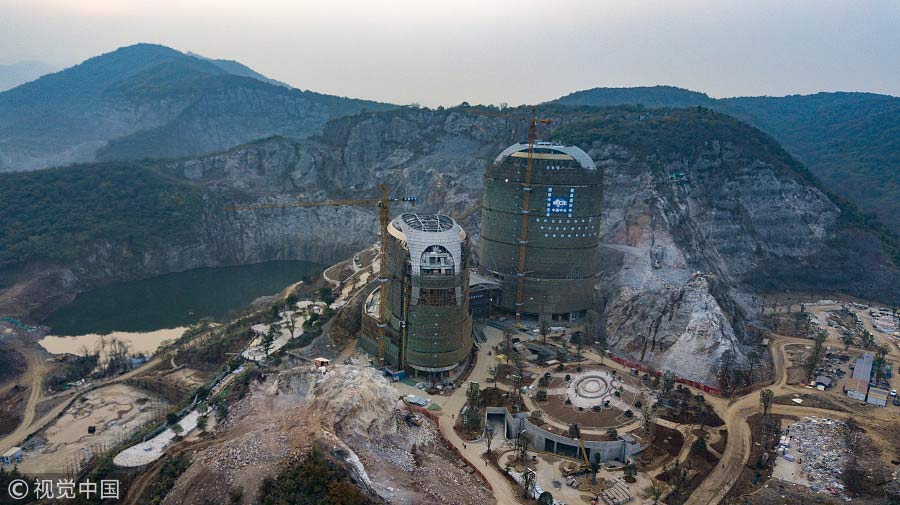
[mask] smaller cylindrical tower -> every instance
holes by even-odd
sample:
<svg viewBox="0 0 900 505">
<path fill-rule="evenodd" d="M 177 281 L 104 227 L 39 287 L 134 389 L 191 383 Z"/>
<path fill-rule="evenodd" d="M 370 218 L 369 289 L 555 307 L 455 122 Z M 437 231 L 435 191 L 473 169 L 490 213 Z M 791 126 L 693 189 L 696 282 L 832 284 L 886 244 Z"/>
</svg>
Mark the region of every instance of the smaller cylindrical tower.
<svg viewBox="0 0 900 505">
<path fill-rule="evenodd" d="M 446 215 L 405 213 L 396 218 L 389 224 L 386 251 L 389 281 L 387 285 L 391 330 L 400 336 L 400 361 L 407 369 L 444 375 L 465 361 L 472 349 L 472 323 L 468 308 L 467 291 L 469 277 L 468 273 L 469 239 L 462 227 Z"/>
</svg>

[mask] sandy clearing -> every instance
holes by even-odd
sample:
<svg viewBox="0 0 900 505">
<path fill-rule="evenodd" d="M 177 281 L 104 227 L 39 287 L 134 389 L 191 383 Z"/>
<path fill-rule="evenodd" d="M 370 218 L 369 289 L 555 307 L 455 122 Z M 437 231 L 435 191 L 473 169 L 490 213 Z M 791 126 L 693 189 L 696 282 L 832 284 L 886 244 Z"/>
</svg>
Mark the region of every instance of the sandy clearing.
<svg viewBox="0 0 900 505">
<path fill-rule="evenodd" d="M 86 346 L 93 351 L 102 337 L 108 339 L 114 337 L 127 343 L 132 354 L 142 354 L 152 355 L 164 342 L 179 339 L 187 328 L 182 326 L 176 328 L 164 329 L 148 332 L 113 332 L 107 335 L 91 334 L 76 336 L 57 336 L 49 335 L 40 340 L 39 344 L 51 354 L 69 354 L 80 355 L 82 347 Z"/>
<path fill-rule="evenodd" d="M 62 416 L 38 435 L 44 442 L 25 452 L 24 457 L 19 469 L 26 473 L 61 473 L 74 462 L 81 460 L 100 447 L 108 447 L 129 436 L 145 424 L 167 410 L 168 403 L 136 388 L 122 384 L 115 384 L 86 393 L 65 410 Z M 95 434 L 88 434 L 88 426 L 95 426 Z"/>
</svg>

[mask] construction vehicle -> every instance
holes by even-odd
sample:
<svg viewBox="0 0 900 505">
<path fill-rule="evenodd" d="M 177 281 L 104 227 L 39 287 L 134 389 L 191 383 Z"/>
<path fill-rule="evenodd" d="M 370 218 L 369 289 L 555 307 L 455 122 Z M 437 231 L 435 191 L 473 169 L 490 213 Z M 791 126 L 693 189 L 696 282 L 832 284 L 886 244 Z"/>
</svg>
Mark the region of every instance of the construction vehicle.
<svg viewBox="0 0 900 505">
<path fill-rule="evenodd" d="M 582 438 L 577 438 L 579 446 L 581 459 L 577 465 L 577 466 L 573 464 L 562 467 L 562 472 L 565 477 L 572 477 L 585 474 L 591 472 L 591 466 Z"/>
<path fill-rule="evenodd" d="M 378 349 L 378 368 L 383 370 L 385 366 L 385 349 L 386 329 L 388 324 L 385 283 L 389 280 L 387 276 L 387 264 L 385 254 L 385 248 L 388 225 L 390 221 L 389 204 L 394 203 L 408 203 L 415 205 L 417 198 L 413 196 L 395 197 L 388 198 L 387 193 L 387 186 L 380 184 L 381 197 L 376 199 L 352 199 L 312 202 L 299 202 L 279 204 L 266 204 L 238 205 L 226 207 L 226 211 L 252 211 L 268 209 L 355 206 L 377 206 L 379 210 L 380 231 L 379 258 L 379 269 L 377 281 L 382 287 L 382 299 L 379 305 L 379 333 L 377 341 Z"/>
<path fill-rule="evenodd" d="M 413 426 L 421 426 L 422 422 L 421 416 L 414 414 L 410 412 L 406 412 L 404 416 L 404 420 L 408 425 Z"/>
</svg>

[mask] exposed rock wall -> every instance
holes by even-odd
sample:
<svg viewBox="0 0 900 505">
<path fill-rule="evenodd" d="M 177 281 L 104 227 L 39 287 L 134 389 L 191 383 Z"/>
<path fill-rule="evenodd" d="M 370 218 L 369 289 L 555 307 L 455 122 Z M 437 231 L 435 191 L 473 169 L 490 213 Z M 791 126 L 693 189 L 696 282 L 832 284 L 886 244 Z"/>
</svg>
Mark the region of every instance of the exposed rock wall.
<svg viewBox="0 0 900 505">
<path fill-rule="evenodd" d="M 596 135 L 583 145 L 604 172 L 603 275 L 598 281 L 598 306 L 605 310 L 606 329 L 622 354 L 676 368 L 682 375 L 713 380 L 717 356 L 734 349 L 741 361 L 747 337 L 744 325 L 752 292 L 792 289 L 843 291 L 860 296 L 885 299 L 895 296 L 900 277 L 871 233 L 842 226 L 840 208 L 802 174 L 760 132 L 746 128 L 744 141 L 712 129 L 698 130 L 691 146 L 670 145 L 655 154 L 652 144 L 641 153 L 623 146 L 634 145 L 634 138 L 617 138 L 615 128 Z M 101 243 L 78 264 L 47 267 L 67 289 L 77 290 L 115 279 L 134 278 L 190 268 L 286 259 L 303 259 L 330 263 L 372 243 L 377 238 L 376 208 L 333 207 L 227 212 L 226 205 L 376 197 L 380 183 L 386 184 L 391 194 L 418 196 L 417 210 L 449 212 L 459 219 L 477 242 L 478 208 L 485 164 L 505 146 L 526 137 L 526 122 L 458 110 L 438 111 L 404 109 L 331 121 L 318 137 L 300 141 L 275 138 L 258 141 L 221 154 L 158 164 L 160 170 L 195 182 L 203 191 L 203 204 L 191 242 L 165 243 L 136 255 L 120 242 Z M 613 123 L 638 132 L 647 115 L 614 109 L 606 113 Z M 704 350 L 706 357 L 688 365 L 677 357 L 691 350 Z M 576 125 L 574 115 L 555 118 L 555 125 Z M 17 284 L 18 300 L 29 300 L 28 291 Z M 691 118 L 678 117 L 684 128 L 692 128 Z M 46 292 L 31 300 L 50 299 Z"/>
</svg>

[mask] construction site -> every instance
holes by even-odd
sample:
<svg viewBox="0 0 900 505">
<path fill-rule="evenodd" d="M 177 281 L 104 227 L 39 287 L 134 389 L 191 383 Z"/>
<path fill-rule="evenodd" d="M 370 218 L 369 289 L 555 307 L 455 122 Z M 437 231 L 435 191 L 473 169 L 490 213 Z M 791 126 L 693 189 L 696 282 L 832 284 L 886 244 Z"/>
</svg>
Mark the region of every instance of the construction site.
<svg viewBox="0 0 900 505">
<path fill-rule="evenodd" d="M 532 141 L 512 145 L 501 152 L 486 170 L 482 208 L 480 252 L 480 271 L 500 282 L 502 289 L 495 303 L 498 309 L 516 315 L 517 320 L 524 315 L 544 320 L 573 321 L 583 317 L 594 301 L 594 283 L 599 270 L 600 225 L 603 187 L 602 174 L 588 155 L 578 147 L 549 142 Z"/>
<path fill-rule="evenodd" d="M 772 325 L 765 342 L 773 373 L 763 381 L 728 391 L 618 356 L 596 317 L 603 177 L 591 157 L 578 147 L 536 140 L 541 119 L 530 117 L 529 139 L 504 148 L 486 167 L 480 230 L 467 230 L 450 214 L 415 211 L 416 196 L 393 196 L 381 185 L 379 198 L 232 206 L 230 212 L 262 212 L 276 209 L 357 206 L 377 211 L 378 242 L 325 269 L 321 277 L 295 283 L 223 324 L 199 324 L 160 345 L 151 358 L 99 377 L 92 369 L 60 391 L 46 389 L 42 374 L 51 361 L 38 347 L 30 348 L 27 390 L 11 384 L 2 391 L 23 416 L 1 441 L 3 469 L 76 477 L 114 476 L 128 487 L 122 504 L 266 503 L 328 475 L 329 490 L 303 497 L 319 504 L 342 497 L 343 503 L 552 504 L 637 504 L 784 503 L 772 489 L 806 499 L 877 500 L 898 491 L 897 380 L 893 372 L 900 363 L 896 313 L 830 301 L 778 304 L 760 314 Z M 854 444 L 865 444 L 867 454 L 854 454 Z"/>
</svg>

